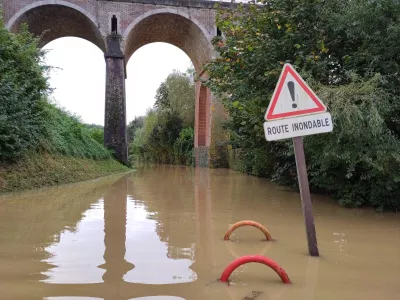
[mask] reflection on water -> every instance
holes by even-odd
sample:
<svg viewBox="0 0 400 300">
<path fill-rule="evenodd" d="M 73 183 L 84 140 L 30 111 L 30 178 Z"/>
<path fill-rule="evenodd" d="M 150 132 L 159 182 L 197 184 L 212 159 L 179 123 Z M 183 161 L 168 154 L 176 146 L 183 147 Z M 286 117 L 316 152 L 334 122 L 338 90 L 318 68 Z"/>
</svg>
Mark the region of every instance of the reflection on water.
<svg viewBox="0 0 400 300">
<path fill-rule="evenodd" d="M 103 298 L 100 298 L 84 297 L 47 297 L 43 299 L 46 300 L 99 300 Z"/>
<path fill-rule="evenodd" d="M 153 296 L 149 297 L 143 297 L 131 299 L 129 300 L 186 300 L 184 299 L 179 297 L 169 296 Z M 101 298 L 82 297 L 48 297 L 44 299 L 47 300 L 98 300 Z"/>
<path fill-rule="evenodd" d="M 93 283 L 102 282 L 102 277 L 105 271 L 98 268 L 99 262 L 103 262 L 104 244 L 104 234 L 103 230 L 104 225 L 103 200 L 100 200 L 92 205 L 90 209 L 85 212 L 82 219 L 77 225 L 75 230 L 66 230 L 61 233 L 58 241 L 45 249 L 51 256 L 43 261 L 55 267 L 42 273 L 45 277 L 44 282 L 55 283 Z M 81 271 L 86 269 L 86 273 Z"/>
<path fill-rule="evenodd" d="M 180 248 L 180 255 L 188 258 L 181 258 L 177 255 L 168 255 L 168 242 L 161 241 L 156 231 L 157 222 L 154 218 L 154 214 L 147 213 L 144 205 L 134 204 L 131 199 L 128 203 L 127 243 L 127 250 L 126 259 L 135 263 L 135 268 L 129 272 L 123 277 L 124 281 L 129 282 L 152 284 L 166 284 L 182 282 L 188 282 L 196 280 L 196 275 L 190 268 L 194 258 L 194 248 Z"/>
<path fill-rule="evenodd" d="M 183 167 L 160 166 L 131 173 L 73 185 L 0 197 L 0 299 L 46 299 L 50 300 L 129 299 L 169 300 L 192 299 L 335 299 L 398 299 L 400 268 L 400 217 L 395 214 L 378 214 L 370 210 L 350 210 L 342 208 L 322 197 L 313 196 L 315 219 L 321 258 L 308 257 L 302 212 L 298 194 L 273 185 L 262 179 L 243 175 L 229 170 L 194 169 Z M 284 286 L 272 270 L 261 264 L 246 264 L 232 273 L 230 286 L 217 280 L 228 263 L 238 257 L 249 254 L 259 254 L 267 256 L 278 262 L 287 272 L 294 284 Z M 262 241 L 262 233 L 253 227 L 243 227 L 236 230 L 229 241 L 223 241 L 223 237 L 230 224 L 243 219 L 252 219 L 266 226 L 274 238 L 273 242 Z"/>
</svg>

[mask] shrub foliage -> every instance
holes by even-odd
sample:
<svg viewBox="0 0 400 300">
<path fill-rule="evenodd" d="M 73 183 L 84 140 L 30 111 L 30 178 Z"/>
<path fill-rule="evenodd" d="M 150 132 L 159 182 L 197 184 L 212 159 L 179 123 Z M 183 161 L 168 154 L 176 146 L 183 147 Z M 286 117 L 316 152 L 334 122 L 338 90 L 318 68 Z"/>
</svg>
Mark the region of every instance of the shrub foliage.
<svg viewBox="0 0 400 300">
<path fill-rule="evenodd" d="M 25 25 L 19 34 L 14 34 L 7 31 L 0 16 L 0 163 L 10 163 L 16 161 L 30 151 L 44 151 L 78 157 L 84 157 L 97 159 L 110 158 L 110 154 L 100 143 L 100 138 L 96 141 L 92 136 L 88 128 L 81 123 L 79 119 L 52 104 L 48 99 L 51 92 L 48 83 L 48 72 L 51 68 L 44 64 L 44 57 L 45 53 L 38 48 L 38 39 L 33 37 Z"/>
<path fill-rule="evenodd" d="M 206 68 L 210 77 L 206 83 L 224 104 L 230 116 L 229 129 L 232 147 L 242 149 L 239 166 L 241 171 L 258 176 L 263 176 L 284 184 L 296 185 L 296 171 L 292 144 L 291 140 L 266 143 L 262 126 L 263 118 L 284 63 L 291 63 L 328 106 L 334 119 L 334 133 L 305 137 L 305 147 L 312 190 L 326 192 L 336 198 L 340 204 L 351 206 L 371 205 L 380 209 L 400 210 L 400 204 L 400 120 L 399 116 L 400 76 L 400 5 L 398 1 L 388 0 L 369 1 L 365 0 L 317 0 L 303 1 L 281 0 L 264 0 L 233 10 L 218 10 L 217 25 L 224 35 L 214 38 L 213 44 L 219 55 Z"/>
<path fill-rule="evenodd" d="M 147 114 L 144 118 L 138 118 L 129 124 L 129 131 L 131 135 L 133 130 L 133 140 L 130 145 L 130 159 L 133 165 L 146 162 L 147 163 L 178 164 L 189 165 L 193 165 L 194 129 L 193 131 L 194 121 L 195 95 L 193 78 L 191 77 L 192 70 L 188 69 L 188 74 L 175 71 L 168 76 L 164 82 L 162 82 L 156 93 L 156 101 L 153 109 L 149 110 Z"/>
</svg>

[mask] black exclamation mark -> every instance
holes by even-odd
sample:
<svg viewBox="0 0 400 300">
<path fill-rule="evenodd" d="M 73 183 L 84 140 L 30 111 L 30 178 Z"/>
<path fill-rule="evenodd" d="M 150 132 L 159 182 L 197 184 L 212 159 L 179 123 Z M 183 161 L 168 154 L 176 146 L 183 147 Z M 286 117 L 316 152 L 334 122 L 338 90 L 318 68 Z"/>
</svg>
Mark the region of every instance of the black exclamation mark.
<svg viewBox="0 0 400 300">
<path fill-rule="evenodd" d="M 292 81 L 288 81 L 288 83 L 287 83 L 290 94 L 293 102 L 295 102 L 295 89 L 294 82 Z M 293 103 L 292 106 L 293 109 L 297 108 L 297 104 L 295 103 Z"/>
</svg>

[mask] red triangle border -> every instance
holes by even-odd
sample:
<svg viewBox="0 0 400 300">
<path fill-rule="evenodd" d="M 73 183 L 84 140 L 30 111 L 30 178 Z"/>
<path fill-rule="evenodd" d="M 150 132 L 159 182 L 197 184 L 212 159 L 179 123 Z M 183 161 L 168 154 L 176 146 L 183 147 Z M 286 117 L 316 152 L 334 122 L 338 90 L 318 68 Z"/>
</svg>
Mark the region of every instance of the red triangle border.
<svg viewBox="0 0 400 300">
<path fill-rule="evenodd" d="M 277 89 L 272 100 L 271 107 L 268 112 L 265 118 L 266 120 L 270 120 L 298 116 L 320 112 L 324 112 L 327 110 L 322 103 L 311 90 L 298 75 L 292 68 L 290 65 L 286 65 L 282 76 L 280 81 L 279 81 Z M 317 106 L 316 108 L 302 110 L 298 111 L 290 112 L 275 114 L 273 113 L 279 97 L 281 93 L 282 89 L 284 83 L 288 73 L 290 73 Z"/>
</svg>

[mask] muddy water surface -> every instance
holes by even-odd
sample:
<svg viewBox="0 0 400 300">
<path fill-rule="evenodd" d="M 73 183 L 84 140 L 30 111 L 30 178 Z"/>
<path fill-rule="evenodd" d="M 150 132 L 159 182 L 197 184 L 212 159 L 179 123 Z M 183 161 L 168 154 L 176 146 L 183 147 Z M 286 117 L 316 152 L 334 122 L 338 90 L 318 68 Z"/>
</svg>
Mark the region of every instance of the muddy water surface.
<svg viewBox="0 0 400 300">
<path fill-rule="evenodd" d="M 321 257 L 312 259 L 308 254 L 299 195 L 261 179 L 243 175 L 229 170 L 192 169 L 184 167 L 162 166 L 88 182 L 0 197 L 0 299 L 87 300 L 91 299 L 136 300 L 261 299 L 324 299 L 400 299 L 400 216 L 393 214 L 378 214 L 371 210 L 343 209 L 327 198 L 312 195 L 317 235 Z M 253 263 L 242 266 L 231 275 L 229 285 L 217 281 L 226 265 L 239 256 L 261 254 L 274 260 L 284 268 L 292 281 L 292 285 L 284 285 L 273 270 L 264 265 Z M 256 220 L 267 227 L 275 240 L 271 242 L 264 241 L 260 231 L 253 227 L 236 229 L 229 242 L 222 238 L 230 225 L 244 219 Z"/>
</svg>

